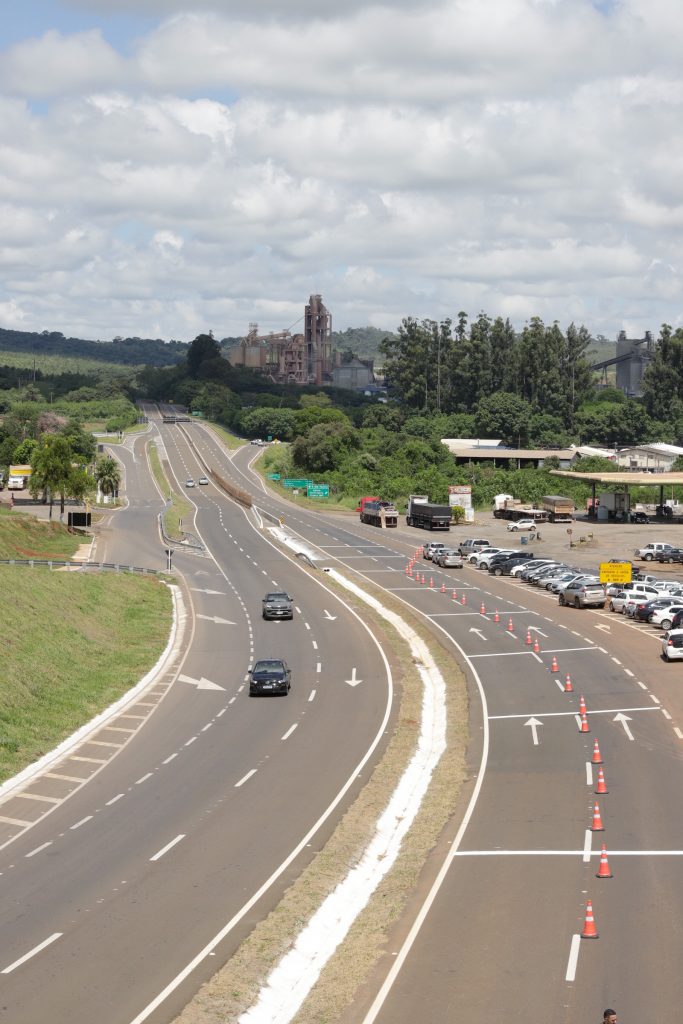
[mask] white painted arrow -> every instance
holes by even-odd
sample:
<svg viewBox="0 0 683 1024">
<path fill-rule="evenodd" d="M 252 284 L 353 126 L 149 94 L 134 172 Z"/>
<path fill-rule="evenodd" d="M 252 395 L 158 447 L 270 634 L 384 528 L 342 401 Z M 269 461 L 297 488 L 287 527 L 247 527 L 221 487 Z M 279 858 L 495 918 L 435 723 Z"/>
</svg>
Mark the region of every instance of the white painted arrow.
<svg viewBox="0 0 683 1024">
<path fill-rule="evenodd" d="M 535 632 L 541 636 L 542 636 L 547 639 L 548 635 L 546 634 L 538 628 L 536 627 L 530 626 L 528 628 L 530 632 Z"/>
<path fill-rule="evenodd" d="M 543 723 L 534 717 L 532 717 L 524 723 L 526 726 L 530 726 L 532 731 L 533 743 L 535 745 L 539 745 L 539 740 L 537 730 Z"/>
<path fill-rule="evenodd" d="M 356 666 L 352 670 L 352 677 L 350 680 L 346 680 L 346 683 L 351 686 L 354 687 L 360 684 L 363 680 L 356 678 Z"/>
<path fill-rule="evenodd" d="M 205 620 L 210 621 L 216 624 L 236 625 L 236 623 L 217 616 L 210 616 L 201 614 L 197 614 L 196 618 Z"/>
<path fill-rule="evenodd" d="M 614 718 L 613 721 L 621 723 L 627 736 L 630 741 L 634 741 L 634 737 L 626 723 L 632 720 L 631 718 L 622 713 L 618 713 Z"/>
<path fill-rule="evenodd" d="M 332 616 L 326 608 L 324 611 L 325 618 L 329 620 L 330 621 L 335 621 L 337 617 L 336 616 Z"/>
<path fill-rule="evenodd" d="M 487 638 L 485 636 L 480 630 L 473 627 L 471 627 L 469 631 L 469 632 L 473 632 L 477 634 L 480 638 L 486 642 L 487 642 Z"/>
<path fill-rule="evenodd" d="M 609 625 L 605 624 L 594 624 L 596 628 L 602 631 L 605 631 L 609 633 L 611 632 L 611 628 Z"/>
<path fill-rule="evenodd" d="M 200 593 L 204 593 L 208 595 L 218 595 L 225 596 L 225 592 L 209 589 L 193 588 L 189 588 L 194 592 Z"/>
<path fill-rule="evenodd" d="M 205 678 L 198 679 L 182 674 L 178 676 L 179 681 L 192 685 L 197 687 L 198 690 L 209 690 L 222 691 L 224 688 Z"/>
</svg>

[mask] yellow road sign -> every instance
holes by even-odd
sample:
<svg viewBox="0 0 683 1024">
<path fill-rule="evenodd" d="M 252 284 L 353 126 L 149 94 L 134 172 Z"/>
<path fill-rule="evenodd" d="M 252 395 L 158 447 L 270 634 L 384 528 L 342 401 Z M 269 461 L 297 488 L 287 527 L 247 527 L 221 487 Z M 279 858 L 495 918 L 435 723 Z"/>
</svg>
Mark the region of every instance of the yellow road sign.
<svg viewBox="0 0 683 1024">
<path fill-rule="evenodd" d="M 600 582 L 604 584 L 615 583 L 627 583 L 632 581 L 632 567 L 630 563 L 600 563 Z"/>
</svg>

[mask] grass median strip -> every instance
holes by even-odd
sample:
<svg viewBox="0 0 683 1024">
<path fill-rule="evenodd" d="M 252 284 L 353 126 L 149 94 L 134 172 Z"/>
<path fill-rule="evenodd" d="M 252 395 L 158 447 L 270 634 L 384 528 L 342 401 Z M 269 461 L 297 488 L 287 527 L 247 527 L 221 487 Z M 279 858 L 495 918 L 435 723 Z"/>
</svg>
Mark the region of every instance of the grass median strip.
<svg viewBox="0 0 683 1024">
<path fill-rule="evenodd" d="M 416 748 L 423 698 L 422 683 L 408 644 L 361 600 L 344 592 L 344 596 L 372 625 L 386 651 L 392 652 L 392 671 L 401 692 L 393 733 L 383 756 L 365 786 L 323 848 L 266 919 L 257 926 L 226 965 L 177 1018 L 177 1024 L 208 1024 L 237 1019 L 254 1001 L 263 982 L 292 945 L 298 933 L 360 858 L 374 835 L 376 825 Z M 467 702 L 465 678 L 451 655 L 406 608 L 359 580 L 358 584 L 404 620 L 428 644 L 447 685 L 448 748 L 434 771 L 429 789 L 393 868 L 389 871 L 339 947 L 294 1019 L 302 1024 L 338 1021 L 382 954 L 389 929 L 397 921 L 417 883 L 425 862 L 453 811 L 465 773 L 465 750 L 467 739 Z"/>
<path fill-rule="evenodd" d="M 155 442 L 148 442 L 147 449 L 149 463 L 154 477 L 167 504 L 162 515 L 164 526 L 164 531 L 167 537 L 174 541 L 181 542 L 184 535 L 182 525 L 184 520 L 189 520 L 194 510 L 192 504 L 174 490 L 171 484 L 160 459 Z"/>
</svg>

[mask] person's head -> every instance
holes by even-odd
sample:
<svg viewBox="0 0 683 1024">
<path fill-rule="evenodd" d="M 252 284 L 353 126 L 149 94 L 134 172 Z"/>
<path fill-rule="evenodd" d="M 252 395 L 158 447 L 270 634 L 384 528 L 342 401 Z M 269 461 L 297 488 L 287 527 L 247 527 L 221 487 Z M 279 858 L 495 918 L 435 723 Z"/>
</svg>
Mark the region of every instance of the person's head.
<svg viewBox="0 0 683 1024">
<path fill-rule="evenodd" d="M 616 1012 L 612 1009 L 605 1009 L 603 1016 L 604 1024 L 617 1024 L 617 1016 Z"/>
</svg>

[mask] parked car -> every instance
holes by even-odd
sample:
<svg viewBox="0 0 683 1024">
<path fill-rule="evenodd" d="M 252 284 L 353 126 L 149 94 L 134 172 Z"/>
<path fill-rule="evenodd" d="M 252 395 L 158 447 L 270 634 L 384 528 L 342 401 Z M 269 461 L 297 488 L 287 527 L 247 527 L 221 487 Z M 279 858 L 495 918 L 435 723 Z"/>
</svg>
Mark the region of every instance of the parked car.
<svg viewBox="0 0 683 1024">
<path fill-rule="evenodd" d="M 281 619 L 293 619 L 293 600 L 287 592 L 268 592 L 262 600 L 262 616 L 264 620 Z"/>
<path fill-rule="evenodd" d="M 453 567 L 462 568 L 463 564 L 463 558 L 456 549 L 443 547 L 435 550 L 432 556 L 432 560 L 435 565 L 442 567 Z"/>
<path fill-rule="evenodd" d="M 606 600 L 604 589 L 599 583 L 589 583 L 577 581 L 568 585 L 566 589 L 559 594 L 559 604 L 567 606 L 571 605 L 578 608 L 595 607 L 604 608 Z"/>
<path fill-rule="evenodd" d="M 540 559 L 534 558 L 526 565 L 520 566 L 516 566 L 510 574 L 516 577 L 522 577 L 522 573 L 526 572 L 527 574 L 537 569 L 539 569 L 550 564 L 553 564 L 553 560 L 549 559 Z"/>
<path fill-rule="evenodd" d="M 671 630 L 683 629 L 683 612 L 679 612 L 674 615 L 672 622 Z"/>
<path fill-rule="evenodd" d="M 679 547 L 672 547 L 667 550 L 657 552 L 656 556 L 656 560 L 661 563 L 666 563 L 683 562 L 683 549 Z"/>
<path fill-rule="evenodd" d="M 617 613 L 623 613 L 624 606 L 628 598 L 628 592 L 622 591 L 610 596 L 609 607 L 610 612 Z"/>
<path fill-rule="evenodd" d="M 515 522 L 512 522 L 507 525 L 507 531 L 514 532 L 526 530 L 531 530 L 535 531 L 537 528 L 537 524 L 535 520 L 531 519 L 521 519 Z"/>
<path fill-rule="evenodd" d="M 635 556 L 645 561 L 653 561 L 660 552 L 665 552 L 673 548 L 672 544 L 662 542 L 651 542 L 641 548 L 635 550 L 634 552 Z"/>
<path fill-rule="evenodd" d="M 662 638 L 662 656 L 665 661 L 679 660 L 683 660 L 683 629 L 678 628 L 669 630 L 668 634 Z"/>
<path fill-rule="evenodd" d="M 630 514 L 630 519 L 631 523 L 638 524 L 649 524 L 650 520 L 649 516 L 643 511 L 632 511 Z"/>
<path fill-rule="evenodd" d="M 287 695 L 291 687 L 291 670 L 283 659 L 264 659 L 256 661 L 249 673 L 249 696 L 268 694 L 278 694 Z"/>
<path fill-rule="evenodd" d="M 490 541 L 480 538 L 469 538 L 460 543 L 458 549 L 461 555 L 465 557 L 469 557 L 469 555 L 482 548 L 489 547 L 491 546 Z"/>
<path fill-rule="evenodd" d="M 506 558 L 519 553 L 519 552 L 514 549 L 499 549 L 498 551 L 486 553 L 481 556 L 477 563 L 477 568 L 481 570 L 487 570 L 493 560 L 503 560 Z"/>
<path fill-rule="evenodd" d="M 633 618 L 638 621 L 649 622 L 651 614 L 655 611 L 671 603 L 671 599 L 668 597 L 661 598 L 659 597 L 654 599 L 645 601 L 645 603 L 637 603 L 631 613 Z"/>
<path fill-rule="evenodd" d="M 442 542 L 429 541 L 423 545 L 423 558 L 429 560 L 433 560 L 433 556 L 436 551 L 444 548 L 447 546 Z"/>
<path fill-rule="evenodd" d="M 489 574 L 500 576 L 512 575 L 513 571 L 518 567 L 523 567 L 530 559 L 531 555 L 524 554 L 520 553 L 506 558 L 500 561 L 493 559 L 489 565 L 488 570 Z"/>
<path fill-rule="evenodd" d="M 488 546 L 474 551 L 467 555 L 466 559 L 468 563 L 476 566 L 479 564 L 479 560 L 486 554 L 496 554 L 505 549 L 493 546 Z"/>
<path fill-rule="evenodd" d="M 589 579 L 593 582 L 596 578 L 585 574 L 569 570 L 567 572 L 551 577 L 548 581 L 541 584 L 545 589 L 553 593 L 558 593 L 565 588 L 570 583 L 580 580 L 584 581 Z"/>
<path fill-rule="evenodd" d="M 656 609 L 650 614 L 649 622 L 653 625 L 667 631 L 672 627 L 673 618 L 675 614 L 683 609 L 683 605 L 680 603 L 666 605 L 660 609 Z"/>
</svg>

